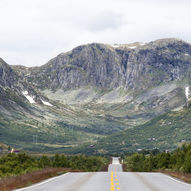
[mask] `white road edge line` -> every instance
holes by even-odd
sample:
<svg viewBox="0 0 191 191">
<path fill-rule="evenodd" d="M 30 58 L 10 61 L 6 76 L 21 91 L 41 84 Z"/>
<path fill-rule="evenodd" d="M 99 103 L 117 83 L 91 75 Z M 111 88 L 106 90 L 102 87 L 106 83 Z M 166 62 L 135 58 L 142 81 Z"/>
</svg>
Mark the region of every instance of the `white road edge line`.
<svg viewBox="0 0 191 191">
<path fill-rule="evenodd" d="M 71 173 L 69 172 L 62 175 L 58 176 L 57 176 L 53 178 L 50 178 L 44 181 L 30 186 L 24 188 L 13 190 L 16 191 L 22 191 L 27 189 L 36 187 L 44 184 L 52 181 L 58 178 L 60 178 L 69 174 Z"/>
<path fill-rule="evenodd" d="M 174 178 L 168 175 L 161 173 L 162 174 L 166 176 L 170 179 L 174 181 L 182 184 L 187 186 L 191 187 L 191 184 L 184 182 L 180 180 Z"/>
</svg>

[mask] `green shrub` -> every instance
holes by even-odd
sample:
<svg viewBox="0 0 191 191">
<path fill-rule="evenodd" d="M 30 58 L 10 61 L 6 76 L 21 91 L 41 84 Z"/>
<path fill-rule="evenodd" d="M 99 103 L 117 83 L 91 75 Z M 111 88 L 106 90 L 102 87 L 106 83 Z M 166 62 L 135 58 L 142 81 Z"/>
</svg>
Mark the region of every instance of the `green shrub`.
<svg viewBox="0 0 191 191">
<path fill-rule="evenodd" d="M 187 145 L 183 145 L 182 148 L 179 148 L 174 151 L 170 153 L 162 152 L 155 155 L 149 154 L 146 155 L 137 153 L 133 154 L 130 156 L 126 156 L 125 158 L 125 162 L 129 170 L 134 171 L 150 171 L 162 169 L 167 169 L 184 172 L 187 173 L 191 173 L 191 143 Z M 153 151 L 149 152 L 152 153 L 152 152 Z"/>
<path fill-rule="evenodd" d="M 0 177 L 14 175 L 18 175 L 27 173 L 38 169 L 52 167 L 57 167 L 72 168 L 78 170 L 78 169 L 84 171 L 97 171 L 102 168 L 105 164 L 109 162 L 106 158 L 93 156 L 89 156 L 81 155 L 71 156 L 59 155 L 57 154 L 53 157 L 41 156 L 43 157 L 37 158 L 33 157 L 24 153 L 16 154 L 12 153 L 14 154 L 9 154 L 0 158 Z"/>
</svg>

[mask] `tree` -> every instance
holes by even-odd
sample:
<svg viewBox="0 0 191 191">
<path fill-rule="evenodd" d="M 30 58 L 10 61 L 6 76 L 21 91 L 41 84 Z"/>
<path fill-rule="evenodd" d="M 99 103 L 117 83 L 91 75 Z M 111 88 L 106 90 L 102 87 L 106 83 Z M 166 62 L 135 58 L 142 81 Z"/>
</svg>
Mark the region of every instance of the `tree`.
<svg viewBox="0 0 191 191">
<path fill-rule="evenodd" d="M 40 158 L 39 165 L 40 168 L 44 168 L 51 167 L 52 166 L 52 162 L 51 162 L 50 158 L 49 158 L 46 156 L 43 156 Z"/>
<path fill-rule="evenodd" d="M 188 152 L 185 158 L 185 160 L 183 166 L 183 171 L 187 173 L 190 173 L 191 171 L 191 151 L 189 152 Z"/>
<path fill-rule="evenodd" d="M 128 162 L 128 167 L 133 171 L 139 172 L 144 171 L 144 166 L 145 156 L 142 154 L 135 153 L 134 155 L 133 153 L 133 155 L 129 157 Z"/>
</svg>

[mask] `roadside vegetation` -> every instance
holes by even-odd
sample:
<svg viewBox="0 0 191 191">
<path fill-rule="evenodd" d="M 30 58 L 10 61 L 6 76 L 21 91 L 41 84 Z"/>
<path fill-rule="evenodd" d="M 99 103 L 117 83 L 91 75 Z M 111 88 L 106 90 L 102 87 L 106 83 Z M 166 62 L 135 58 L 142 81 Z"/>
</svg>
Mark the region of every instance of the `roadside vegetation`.
<svg viewBox="0 0 191 191">
<path fill-rule="evenodd" d="M 91 172 L 100 171 L 106 167 L 109 163 L 109 159 L 103 157 L 97 156 L 93 156 L 75 155 L 71 156 L 59 155 L 57 154 L 51 157 L 45 155 L 36 157 L 29 155 L 25 153 L 16 154 L 12 153 L 7 154 L 7 155 L 0 157 L 0 191 L 6 191 L 14 189 L 20 187 L 32 184 L 33 183 L 38 182 L 44 179 L 61 174 L 68 172 L 75 171 L 89 171 Z"/>
<path fill-rule="evenodd" d="M 175 151 L 171 152 L 160 152 L 146 151 L 142 151 L 142 153 L 135 153 L 124 157 L 124 165 L 125 171 L 142 172 L 153 172 L 157 171 L 169 174 L 170 175 L 183 179 L 188 182 L 191 182 L 191 143 L 189 144 L 184 144 L 181 148 L 177 148 Z"/>
</svg>

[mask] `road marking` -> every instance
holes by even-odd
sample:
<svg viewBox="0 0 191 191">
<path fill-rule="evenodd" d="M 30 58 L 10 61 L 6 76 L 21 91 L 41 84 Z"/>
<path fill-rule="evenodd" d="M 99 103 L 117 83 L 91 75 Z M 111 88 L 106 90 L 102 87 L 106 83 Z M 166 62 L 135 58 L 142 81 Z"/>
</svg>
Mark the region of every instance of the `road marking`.
<svg viewBox="0 0 191 191">
<path fill-rule="evenodd" d="M 161 173 L 159 174 L 161 174 L 168 177 L 170 179 L 176 182 L 184 185 L 187 186 L 191 187 L 191 185 L 185 182 L 183 182 L 180 180 L 174 178 L 168 175 Z"/>
<path fill-rule="evenodd" d="M 115 190 L 114 183 L 113 174 L 113 170 L 111 173 L 111 191 L 114 191 Z"/>
<path fill-rule="evenodd" d="M 115 188 L 114 184 L 119 186 L 117 187 L 116 188 L 118 190 L 120 190 L 119 183 L 118 182 L 114 182 L 114 181 L 118 181 L 117 177 L 116 172 L 111 171 L 111 191 L 115 191 Z M 114 177 L 115 177 L 115 178 L 114 179 Z"/>
</svg>

